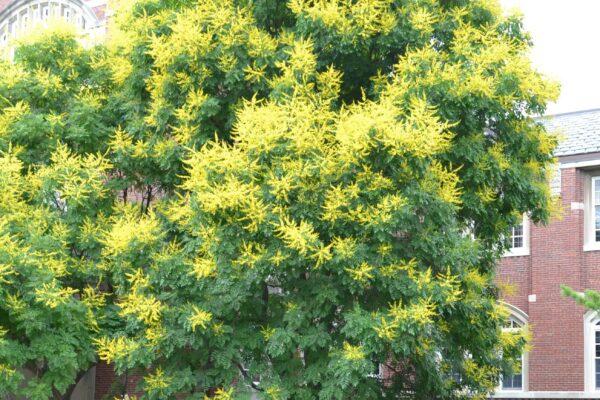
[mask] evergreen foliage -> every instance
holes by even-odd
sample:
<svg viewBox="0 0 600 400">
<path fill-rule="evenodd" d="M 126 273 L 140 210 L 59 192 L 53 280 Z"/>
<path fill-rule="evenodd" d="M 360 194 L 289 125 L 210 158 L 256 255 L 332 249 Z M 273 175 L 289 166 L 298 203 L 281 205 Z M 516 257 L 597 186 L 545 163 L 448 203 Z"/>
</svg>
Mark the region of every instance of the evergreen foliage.
<svg viewBox="0 0 600 400">
<path fill-rule="evenodd" d="M 265 399 L 309 399 L 452 398 L 486 396 L 519 357 L 528 333 L 502 332 L 505 316 L 494 280 L 495 262 L 508 245 L 504 238 L 521 213 L 529 213 L 534 221 L 547 221 L 551 201 L 546 183 L 556 140 L 534 119 L 556 95 L 556 87 L 531 68 L 527 53 L 530 43 L 518 16 L 505 15 L 494 1 L 473 0 L 353 1 L 210 0 L 198 2 L 150 0 L 118 4 L 108 45 L 84 50 L 71 35 L 61 31 L 19 47 L 14 63 L 0 66 L 0 298 L 0 394 L 18 394 L 32 399 L 67 398 L 79 377 L 100 359 L 112 364 L 120 375 L 137 369 L 146 375 L 140 385 L 146 399 L 234 398 L 250 385 Z M 393 373 L 385 381 L 371 375 L 379 362 Z"/>
</svg>

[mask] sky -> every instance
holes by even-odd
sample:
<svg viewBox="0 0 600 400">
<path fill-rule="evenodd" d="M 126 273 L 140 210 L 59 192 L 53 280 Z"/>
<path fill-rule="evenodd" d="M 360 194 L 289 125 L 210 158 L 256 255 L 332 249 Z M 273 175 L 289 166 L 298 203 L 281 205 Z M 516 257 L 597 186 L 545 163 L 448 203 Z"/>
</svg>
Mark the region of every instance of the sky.
<svg viewBox="0 0 600 400">
<path fill-rule="evenodd" d="M 524 14 L 524 25 L 533 37 L 534 45 L 531 55 L 534 64 L 539 71 L 561 83 L 561 94 L 558 102 L 548 107 L 547 114 L 553 114 L 600 108 L 600 0 L 499 0 L 505 9 L 516 8 Z"/>
</svg>

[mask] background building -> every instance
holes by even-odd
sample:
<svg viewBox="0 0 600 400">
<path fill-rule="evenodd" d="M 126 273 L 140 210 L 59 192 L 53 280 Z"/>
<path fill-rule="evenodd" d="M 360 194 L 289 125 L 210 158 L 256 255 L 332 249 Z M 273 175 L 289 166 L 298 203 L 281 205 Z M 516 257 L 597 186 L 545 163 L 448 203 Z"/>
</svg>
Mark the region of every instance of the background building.
<svg viewBox="0 0 600 400">
<path fill-rule="evenodd" d="M 600 109 L 556 115 L 543 120 L 548 130 L 561 132 L 562 140 L 555 154 L 561 166 L 551 189 L 560 196 L 564 210 L 562 218 L 553 220 L 546 226 L 531 225 L 525 217 L 522 225 L 513 229 L 512 250 L 501 260 L 497 274 L 499 282 L 512 284 L 513 292 L 503 294 L 514 320 L 522 324 L 528 324 L 533 336 L 531 352 L 524 356 L 521 378 L 503 385 L 494 397 L 509 398 L 600 398 L 600 317 L 562 295 L 560 285 L 565 284 L 580 292 L 590 289 L 600 290 Z"/>
<path fill-rule="evenodd" d="M 30 33 L 33 29 L 38 28 L 58 20 L 71 24 L 75 27 L 77 33 L 81 34 L 81 40 L 86 44 L 92 44 L 102 40 L 106 32 L 106 24 L 107 0 L 0 0 L 0 56 L 12 59 L 16 40 Z"/>
</svg>

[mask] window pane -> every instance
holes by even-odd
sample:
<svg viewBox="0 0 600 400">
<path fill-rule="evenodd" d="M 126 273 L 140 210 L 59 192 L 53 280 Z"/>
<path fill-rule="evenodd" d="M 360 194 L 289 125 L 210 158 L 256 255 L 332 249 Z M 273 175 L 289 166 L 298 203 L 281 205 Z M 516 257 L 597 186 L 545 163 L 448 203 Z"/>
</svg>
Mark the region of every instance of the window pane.
<svg viewBox="0 0 600 400">
<path fill-rule="evenodd" d="M 515 320 L 512 320 L 513 324 L 514 329 L 515 328 L 517 328 L 521 327 L 521 323 Z"/>
<path fill-rule="evenodd" d="M 519 390 L 523 389 L 522 388 L 522 373 L 514 373 L 516 374 L 508 375 L 504 374 L 502 378 L 502 389 Z M 519 363 L 519 367 L 522 368 L 522 363 L 523 362 Z"/>
<path fill-rule="evenodd" d="M 595 359 L 595 367 L 596 371 L 595 376 L 596 388 L 600 388 L 600 359 Z"/>
<path fill-rule="evenodd" d="M 524 244 L 524 239 L 523 241 L 524 233 L 523 224 L 520 224 L 513 227 L 511 233 L 512 233 L 511 238 L 511 247 L 514 248 L 522 248 Z"/>
<path fill-rule="evenodd" d="M 522 389 L 522 376 L 521 374 L 517 374 L 513 376 L 513 388 L 516 389 Z"/>
<path fill-rule="evenodd" d="M 522 375 L 520 374 L 515 374 L 513 375 L 503 375 L 502 382 L 502 389 L 505 389 L 518 390 L 522 389 Z"/>
<path fill-rule="evenodd" d="M 523 232 L 523 226 L 521 223 L 513 228 L 513 235 L 516 236 L 522 236 Z"/>
<path fill-rule="evenodd" d="M 600 204 L 600 179 L 596 179 L 594 182 L 594 204 Z"/>
<path fill-rule="evenodd" d="M 523 247 L 523 238 L 521 237 L 515 237 L 513 241 L 513 248 L 519 248 Z M 600 232 L 600 231 L 598 232 L 599 234 Z"/>
</svg>

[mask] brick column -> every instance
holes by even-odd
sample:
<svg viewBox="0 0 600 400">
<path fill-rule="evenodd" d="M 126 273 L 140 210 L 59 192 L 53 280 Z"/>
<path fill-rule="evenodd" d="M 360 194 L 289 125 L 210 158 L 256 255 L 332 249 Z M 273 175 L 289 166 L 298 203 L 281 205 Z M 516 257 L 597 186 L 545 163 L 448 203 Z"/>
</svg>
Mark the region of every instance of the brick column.
<svg viewBox="0 0 600 400">
<path fill-rule="evenodd" d="M 564 213 L 562 219 L 553 220 L 548 226 L 533 226 L 531 234 L 531 294 L 536 295 L 536 301 L 529 303 L 529 321 L 533 335 L 533 347 L 529 359 L 529 391 L 584 391 L 583 319 L 584 309 L 573 301 L 561 295 L 560 285 L 565 284 L 577 290 L 581 290 L 582 283 L 583 239 L 583 211 L 577 206 L 571 207 L 572 203 L 583 203 L 583 178 L 581 172 L 575 169 L 562 170 L 562 198 Z"/>
</svg>

